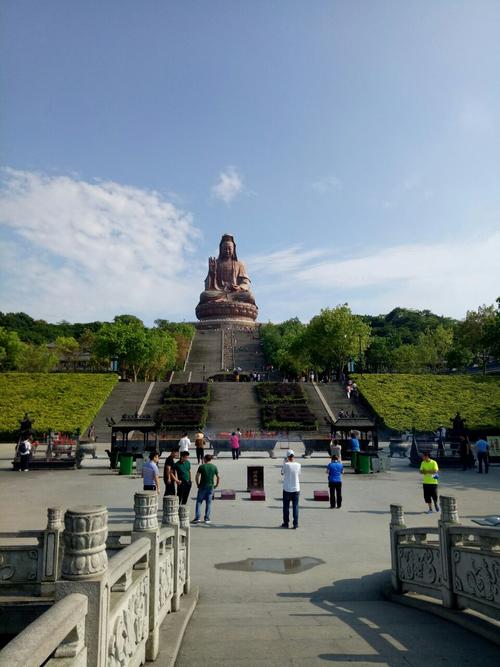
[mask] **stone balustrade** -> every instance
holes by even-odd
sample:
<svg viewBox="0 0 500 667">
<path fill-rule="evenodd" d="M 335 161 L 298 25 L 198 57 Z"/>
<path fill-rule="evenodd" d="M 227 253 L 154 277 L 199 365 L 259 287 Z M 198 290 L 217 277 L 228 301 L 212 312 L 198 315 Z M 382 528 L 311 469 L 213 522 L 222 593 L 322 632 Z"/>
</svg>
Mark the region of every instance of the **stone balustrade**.
<svg viewBox="0 0 500 667">
<path fill-rule="evenodd" d="M 62 513 L 51 512 L 47 529 L 35 534 L 41 541 L 39 556 L 41 563 L 52 563 L 55 604 L 20 634 L 32 633 L 35 623 L 38 634 L 49 636 L 55 614 L 72 600 L 85 601 L 85 610 L 72 615 L 72 621 L 79 617 L 70 628 L 66 623 L 53 639 L 47 654 L 37 662 L 41 653 L 37 653 L 31 662 L 10 663 L 5 661 L 18 644 L 19 635 L 0 652 L 0 665 L 41 665 L 50 656 L 49 666 L 57 667 L 57 660 L 65 653 L 69 660 L 64 667 L 125 667 L 155 660 L 159 650 L 159 629 L 167 614 L 178 610 L 181 596 L 190 590 L 190 554 L 189 507 L 179 507 L 177 497 L 164 498 L 162 524 L 158 523 L 158 495 L 153 492 L 135 493 L 133 530 L 118 534 L 115 530 L 110 542 L 107 527 L 107 509 L 102 506 L 69 508 L 64 515 L 64 531 L 60 530 Z M 45 541 L 45 532 L 57 533 L 57 539 Z M 80 647 L 67 653 L 70 642 Z M 45 551 L 53 553 L 50 559 L 43 549 L 45 544 L 50 545 Z M 113 555 L 108 559 L 107 544 Z M 56 544 L 58 559 L 54 561 Z M 86 643 L 85 637 L 93 639 Z"/>
<path fill-rule="evenodd" d="M 60 556 L 62 528 L 62 508 L 47 508 L 47 526 L 44 530 L 22 531 L 15 533 L 2 533 L 1 538 L 6 539 L 24 539 L 26 543 L 4 546 L 0 546 L 0 595 L 28 593 L 34 595 L 50 595 L 54 590 L 55 582 L 60 574 L 61 560 Z"/>
<path fill-rule="evenodd" d="M 392 587 L 397 593 L 416 592 L 440 599 L 444 607 L 455 609 L 473 609 L 489 617 L 500 619 L 500 531 L 495 528 L 475 527 L 460 525 L 455 497 L 440 496 L 441 515 L 437 528 L 409 528 L 405 525 L 403 508 L 399 505 L 391 505 L 391 522 L 390 526 L 392 577 Z"/>
<path fill-rule="evenodd" d="M 0 667 L 38 667 L 42 665 L 49 667 L 83 667 L 87 666 L 87 649 L 85 643 L 85 620 L 88 608 L 88 601 L 86 595 L 76 594 L 70 594 L 54 605 L 31 624 L 5 647 L 0 653 Z"/>
</svg>

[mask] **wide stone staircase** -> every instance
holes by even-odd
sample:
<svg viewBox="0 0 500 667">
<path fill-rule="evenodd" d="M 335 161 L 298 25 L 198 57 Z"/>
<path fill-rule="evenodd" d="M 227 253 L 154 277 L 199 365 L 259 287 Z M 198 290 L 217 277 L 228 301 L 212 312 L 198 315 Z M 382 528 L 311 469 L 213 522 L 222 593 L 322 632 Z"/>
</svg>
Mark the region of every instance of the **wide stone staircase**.
<svg viewBox="0 0 500 667">
<path fill-rule="evenodd" d="M 130 414 L 138 411 L 149 387 L 151 383 L 147 382 L 130 383 L 128 382 L 120 382 L 115 387 L 93 422 L 95 427 L 98 442 L 109 442 L 111 437 L 111 431 L 106 422 L 106 418 L 111 418 L 118 422 L 123 414 Z"/>
<path fill-rule="evenodd" d="M 210 389 L 211 393 L 206 430 L 212 436 L 218 432 L 225 432 L 232 431 L 239 427 L 243 431 L 257 431 L 261 429 L 260 410 L 255 391 L 255 383 L 212 383 Z"/>
<path fill-rule="evenodd" d="M 173 383 L 192 382 L 198 382 L 206 380 L 210 376 L 220 371 L 222 367 L 222 332 L 219 330 L 197 330 L 195 334 L 186 367 L 184 371 L 176 371 L 172 379 Z"/>
<path fill-rule="evenodd" d="M 261 347 L 260 341 L 259 328 L 255 326 L 255 329 L 249 331 L 245 330 L 235 330 L 232 332 L 233 354 L 234 362 L 232 367 L 240 368 L 244 371 L 254 371 L 259 372 L 263 371 L 265 362 Z"/>
</svg>

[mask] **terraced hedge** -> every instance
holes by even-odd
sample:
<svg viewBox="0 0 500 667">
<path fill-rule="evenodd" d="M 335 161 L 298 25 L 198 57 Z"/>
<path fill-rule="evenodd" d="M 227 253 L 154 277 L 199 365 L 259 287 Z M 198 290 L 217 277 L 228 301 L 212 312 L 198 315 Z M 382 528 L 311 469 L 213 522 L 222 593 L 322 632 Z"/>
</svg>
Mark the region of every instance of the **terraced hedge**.
<svg viewBox="0 0 500 667">
<path fill-rule="evenodd" d="M 310 431 L 317 430 L 317 423 L 315 418 L 308 406 L 303 389 L 299 384 L 291 383 L 270 383 L 259 383 L 256 388 L 258 397 L 261 404 L 261 416 L 264 427 L 270 430 L 289 430 Z"/>
<path fill-rule="evenodd" d="M 113 374 L 74 373 L 69 374 L 39 373 L 13 373 L 0 373 L 0 440 L 5 441 L 14 440 L 17 436 L 20 420 L 26 411 L 34 421 L 33 428 L 38 433 L 46 432 L 51 429 L 71 433 L 78 427 L 82 432 L 88 427 L 97 414 L 118 380 L 118 376 Z"/>
<path fill-rule="evenodd" d="M 495 377 L 395 374 L 376 374 L 372 375 L 356 375 L 355 380 L 364 399 L 368 402 L 375 413 L 383 419 L 386 426 L 399 431 L 410 429 L 414 426 L 419 431 L 435 430 L 440 424 L 450 427 L 450 419 L 458 410 L 466 420 L 467 427 L 473 429 L 500 428 L 500 378 Z"/>
</svg>

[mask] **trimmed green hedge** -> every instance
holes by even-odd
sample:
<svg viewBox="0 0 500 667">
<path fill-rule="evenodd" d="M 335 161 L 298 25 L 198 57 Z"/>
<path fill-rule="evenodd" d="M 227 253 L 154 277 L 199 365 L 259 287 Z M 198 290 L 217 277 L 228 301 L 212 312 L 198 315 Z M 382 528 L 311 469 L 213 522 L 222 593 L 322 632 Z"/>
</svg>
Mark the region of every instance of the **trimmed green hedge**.
<svg viewBox="0 0 500 667">
<path fill-rule="evenodd" d="M 119 377 L 114 374 L 68 373 L 12 373 L 0 373 L 0 439 L 4 441 L 17 439 L 19 423 L 24 413 L 28 411 L 34 423 L 33 427 L 36 433 L 42 433 L 52 429 L 72 434 L 78 428 L 83 432 L 90 424 L 97 414 L 117 382 Z"/>
<path fill-rule="evenodd" d="M 378 416 L 382 418 L 387 427 L 400 431 L 414 427 L 420 431 L 434 430 L 441 424 L 447 427 L 451 426 L 450 419 L 458 410 L 466 420 L 467 427 L 473 429 L 500 428 L 500 378 L 462 375 L 452 376 L 444 375 L 382 374 L 356 375 L 354 378 L 363 397 Z"/>
<path fill-rule="evenodd" d="M 199 383 L 194 383 L 172 384 L 167 387 L 164 392 L 163 399 L 164 403 L 184 402 L 189 403 L 206 403 L 209 398 L 209 386 L 207 382 L 201 382 Z"/>
<path fill-rule="evenodd" d="M 294 383 L 262 383 L 257 385 L 257 394 L 261 404 L 261 416 L 264 427 L 270 430 L 285 430 L 308 431 L 317 430 L 317 423 L 315 418 L 308 406 L 302 386 Z"/>
</svg>

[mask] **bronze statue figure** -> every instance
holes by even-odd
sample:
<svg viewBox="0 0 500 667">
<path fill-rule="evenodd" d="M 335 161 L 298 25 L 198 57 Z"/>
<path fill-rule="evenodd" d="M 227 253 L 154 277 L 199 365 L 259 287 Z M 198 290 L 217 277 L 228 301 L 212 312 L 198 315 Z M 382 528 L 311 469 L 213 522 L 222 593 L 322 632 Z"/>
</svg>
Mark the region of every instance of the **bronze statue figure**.
<svg viewBox="0 0 500 667">
<path fill-rule="evenodd" d="M 196 316 L 200 321 L 215 320 L 239 320 L 253 322 L 257 317 L 258 309 L 249 287 L 250 282 L 244 263 L 238 260 L 235 241 L 233 236 L 225 233 L 220 240 L 218 258 L 210 257 L 208 264 L 208 274 L 205 281 L 205 290 L 200 296 L 200 301 L 196 309 Z"/>
</svg>

